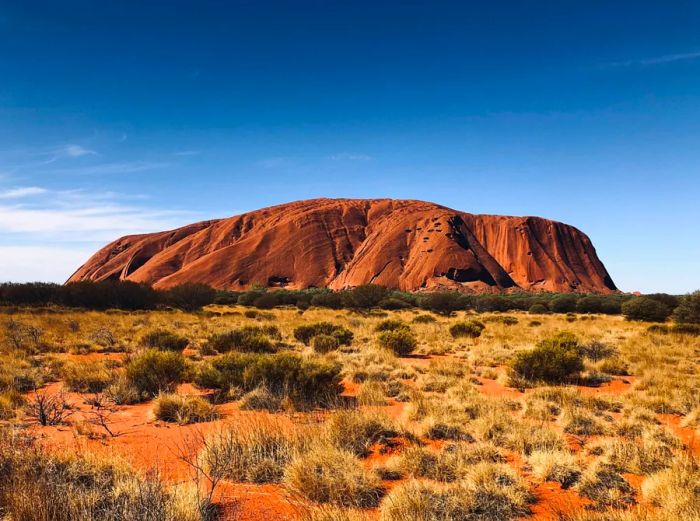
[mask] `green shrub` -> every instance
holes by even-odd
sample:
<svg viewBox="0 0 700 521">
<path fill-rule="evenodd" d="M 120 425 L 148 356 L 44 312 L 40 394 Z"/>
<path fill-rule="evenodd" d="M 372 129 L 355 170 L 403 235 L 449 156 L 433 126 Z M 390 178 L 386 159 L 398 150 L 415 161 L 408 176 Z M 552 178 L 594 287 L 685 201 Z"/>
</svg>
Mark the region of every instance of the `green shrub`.
<svg viewBox="0 0 700 521">
<path fill-rule="evenodd" d="M 434 292 L 428 293 L 422 296 L 419 301 L 422 308 L 447 316 L 450 316 L 454 311 L 466 309 L 471 305 L 471 300 L 469 296 L 460 294 L 453 291 L 451 292 Z"/>
<path fill-rule="evenodd" d="M 336 350 L 339 346 L 339 342 L 337 337 L 330 335 L 321 334 L 317 335 L 313 338 L 313 348 L 315 352 L 323 354 Z"/>
<path fill-rule="evenodd" d="M 391 330 L 382 332 L 378 337 L 379 346 L 392 350 L 397 356 L 404 356 L 409 354 L 414 351 L 417 346 L 417 340 L 414 334 L 407 328 L 400 328 L 402 329 Z"/>
<path fill-rule="evenodd" d="M 540 303 L 536 303 L 531 306 L 530 307 L 528 311 L 531 314 L 544 314 L 549 312 L 549 310 L 545 305 Z"/>
<path fill-rule="evenodd" d="M 430 315 L 425 314 L 423 315 L 419 315 L 415 317 L 412 321 L 413 323 L 420 324 L 434 323 L 438 320 L 436 318 Z"/>
<path fill-rule="evenodd" d="M 141 342 L 144 347 L 172 351 L 181 351 L 185 349 L 189 343 L 188 339 L 166 330 L 159 329 L 145 334 Z"/>
<path fill-rule="evenodd" d="M 339 365 L 324 361 L 306 359 L 298 355 L 287 353 L 280 353 L 275 355 L 261 356 L 256 357 L 246 368 L 243 375 L 243 386 L 247 391 L 263 385 L 274 394 L 290 398 L 296 406 L 319 405 L 332 404 L 343 389 L 340 375 L 341 369 Z"/>
<path fill-rule="evenodd" d="M 159 420 L 167 422 L 174 422 L 180 424 L 187 424 L 200 422 L 211 421 L 217 417 L 216 409 L 213 405 L 203 398 L 196 396 L 185 396 L 172 393 L 162 393 L 155 399 L 154 410 L 154 414 Z"/>
<path fill-rule="evenodd" d="M 549 305 L 551 311 L 555 313 L 570 313 L 576 311 L 577 305 L 577 297 L 572 295 L 563 295 L 553 298 Z"/>
<path fill-rule="evenodd" d="M 470 338 L 478 338 L 486 327 L 481 321 L 469 321 L 467 322 L 459 322 L 454 324 L 450 327 L 449 331 L 453 338 L 467 337 Z"/>
<path fill-rule="evenodd" d="M 681 297 L 681 298 L 678 306 L 673 313 L 673 318 L 677 323 L 688 324 L 700 324 L 700 291 L 696 291 Z"/>
<path fill-rule="evenodd" d="M 554 337 L 542 341 L 532 350 L 517 353 L 512 365 L 513 371 L 519 376 L 530 381 L 543 381 L 549 383 L 562 383 L 583 370 L 583 357 L 581 349 L 575 336 L 569 333 L 561 333 Z"/>
<path fill-rule="evenodd" d="M 622 305 L 622 314 L 628 320 L 659 322 L 663 322 L 671 315 L 671 310 L 664 304 L 657 300 L 645 297 L 638 297 L 626 301 Z"/>
<path fill-rule="evenodd" d="M 276 347 L 270 339 L 281 340 L 281 335 L 277 327 L 273 326 L 246 326 L 241 328 L 235 329 L 222 333 L 217 333 L 210 336 L 207 342 L 207 347 L 222 353 L 230 351 L 252 352 L 263 353 L 271 353 L 276 351 Z"/>
<path fill-rule="evenodd" d="M 408 325 L 400 320 L 392 319 L 388 319 L 382 321 L 374 327 L 375 332 L 392 331 L 399 329 L 410 329 Z"/>
<path fill-rule="evenodd" d="M 74 363 L 70 362 L 63 365 L 60 371 L 63 380 L 70 391 L 85 393 L 97 393 L 102 391 L 112 383 L 114 379 L 114 375 L 106 366 L 103 362 L 88 362 Z"/>
<path fill-rule="evenodd" d="M 166 351 L 160 351 L 151 349 L 143 352 L 134 357 L 126 366 L 126 376 L 144 397 L 153 397 L 162 392 L 172 392 L 177 384 L 181 382 L 185 369 L 185 360 L 181 353 Z"/>
<path fill-rule="evenodd" d="M 372 284 L 365 284 L 356 287 L 349 291 L 345 292 L 344 296 L 346 305 L 351 308 L 368 309 L 375 307 L 387 296 L 388 290 L 383 286 Z"/>
<path fill-rule="evenodd" d="M 294 338 L 308 346 L 314 337 L 321 334 L 335 336 L 340 345 L 351 345 L 353 338 L 353 333 L 345 327 L 328 322 L 319 322 L 297 327 L 294 331 Z"/>
</svg>

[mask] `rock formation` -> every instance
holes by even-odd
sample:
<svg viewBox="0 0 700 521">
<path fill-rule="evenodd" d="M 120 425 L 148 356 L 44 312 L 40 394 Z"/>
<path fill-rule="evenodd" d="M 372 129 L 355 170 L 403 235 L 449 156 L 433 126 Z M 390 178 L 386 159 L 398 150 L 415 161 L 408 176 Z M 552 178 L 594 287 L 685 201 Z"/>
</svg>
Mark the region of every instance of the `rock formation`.
<svg viewBox="0 0 700 521">
<path fill-rule="evenodd" d="M 469 214 L 428 202 L 405 200 L 314 199 L 279 205 L 228 218 L 201 222 L 170 231 L 122 237 L 101 249 L 71 276 L 68 281 L 117 279 L 149 283 L 160 289 L 190 282 L 201 282 L 220 289 L 243 290 L 254 285 L 295 289 L 314 287 L 344 288 L 373 283 L 407 291 L 439 289 L 456 289 L 470 292 L 527 291 L 580 292 L 607 293 L 616 289 L 588 237 L 572 226 L 541 218 Z"/>
</svg>

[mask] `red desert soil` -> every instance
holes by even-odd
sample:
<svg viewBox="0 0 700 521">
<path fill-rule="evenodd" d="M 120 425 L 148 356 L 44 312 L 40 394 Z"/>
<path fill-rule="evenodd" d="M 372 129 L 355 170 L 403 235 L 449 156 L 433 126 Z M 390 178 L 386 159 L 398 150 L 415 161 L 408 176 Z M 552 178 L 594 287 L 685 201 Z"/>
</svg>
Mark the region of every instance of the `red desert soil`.
<svg viewBox="0 0 700 521">
<path fill-rule="evenodd" d="M 160 288 L 191 282 L 205 283 L 216 288 L 239 290 L 255 285 L 292 288 L 325 287 L 337 289 L 371 283 L 408 291 L 423 289 L 450 288 L 466 291 L 485 291 L 516 290 L 566 292 L 609 292 L 616 289 L 587 235 L 572 226 L 538 217 L 517 217 L 469 214 L 432 203 L 409 200 L 314 199 L 279 205 L 224 219 L 199 222 L 172 231 L 122 237 L 101 249 L 73 274 L 69 281 L 118 279 L 146 282 Z"/>
<path fill-rule="evenodd" d="M 201 448 L 201 436 L 232 422 L 239 424 L 244 418 L 268 414 L 239 410 L 235 404 L 223 404 L 219 409 L 224 419 L 220 421 L 181 426 L 156 421 L 152 414 L 152 402 L 120 408 L 110 419 L 110 426 L 119 436 L 110 438 L 96 426 L 91 427 L 97 436 L 91 437 L 76 434 L 76 426 L 46 427 L 33 427 L 34 432 L 52 448 L 63 448 L 119 455 L 139 469 L 156 469 L 170 482 L 187 481 L 191 475 L 189 466 L 179 458 L 183 447 L 193 451 Z M 272 484 L 262 485 L 224 482 L 221 486 L 217 497 L 231 512 L 236 504 L 236 519 L 248 521 L 261 521 L 269 519 L 298 519 L 300 511 L 299 501 L 289 495 L 281 485 Z M 521 458 L 509 451 L 508 462 L 521 472 L 530 483 L 537 500 L 531 508 L 533 514 L 523 519 L 538 521 L 555 521 L 561 512 L 571 512 L 585 507 L 587 501 L 571 490 L 565 490 L 555 483 L 541 483 L 530 476 Z M 673 415 L 659 415 L 659 419 L 671 428 L 695 453 L 700 455 L 700 440 L 692 429 L 679 426 L 680 418 Z M 505 386 L 493 379 L 479 378 L 478 390 L 486 395 L 516 398 L 523 395 L 520 391 Z M 395 439 L 395 446 L 375 446 L 366 461 L 368 467 L 386 462 L 388 458 L 400 452 L 405 440 Z M 578 387 L 582 392 L 620 394 L 629 389 L 635 377 L 614 380 L 597 388 Z M 71 419 L 74 424 L 89 416 L 90 407 L 85 402 L 87 396 L 76 393 L 66 393 L 67 400 L 74 405 L 76 412 Z M 401 418 L 406 404 L 390 400 L 386 406 L 369 408 L 380 410 L 395 419 Z M 427 356 L 410 358 L 415 365 L 426 365 L 432 360 L 450 358 L 445 356 Z M 360 385 L 344 380 L 345 396 L 357 396 Z M 636 490 L 641 487 L 642 476 L 625 475 Z M 202 392 L 185 383 L 178 391 L 184 394 L 197 394 Z M 47 387 L 44 392 L 53 393 L 59 390 L 62 384 L 56 383 Z M 388 490 L 401 482 L 386 481 Z M 423 441 L 437 449 L 441 442 Z M 581 448 L 573 445 L 574 450 Z"/>
</svg>

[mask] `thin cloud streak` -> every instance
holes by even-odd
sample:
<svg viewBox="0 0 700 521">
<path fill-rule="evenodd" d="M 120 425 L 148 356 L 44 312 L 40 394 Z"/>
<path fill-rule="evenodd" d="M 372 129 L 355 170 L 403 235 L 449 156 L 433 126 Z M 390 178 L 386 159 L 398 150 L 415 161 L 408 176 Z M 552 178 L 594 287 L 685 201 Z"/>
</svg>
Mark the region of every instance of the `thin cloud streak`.
<svg viewBox="0 0 700 521">
<path fill-rule="evenodd" d="M 694 60 L 700 58 L 700 51 L 691 51 L 693 52 L 680 53 L 665 55 L 643 59 L 614 62 L 607 64 L 608 66 L 615 67 L 622 67 L 639 65 L 644 66 L 664 64 L 682 61 Z"/>
<path fill-rule="evenodd" d="M 47 191 L 46 189 L 39 187 L 18 187 L 20 188 L 8 189 L 0 191 L 0 199 L 16 199 L 34 196 L 46 193 Z"/>
</svg>

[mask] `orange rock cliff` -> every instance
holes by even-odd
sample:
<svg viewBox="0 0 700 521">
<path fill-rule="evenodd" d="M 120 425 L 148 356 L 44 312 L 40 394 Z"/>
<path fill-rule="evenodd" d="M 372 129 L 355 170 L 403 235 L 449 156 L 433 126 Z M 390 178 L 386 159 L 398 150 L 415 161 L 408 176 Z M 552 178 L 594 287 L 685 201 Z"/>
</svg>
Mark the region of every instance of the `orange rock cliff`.
<svg viewBox="0 0 700 521">
<path fill-rule="evenodd" d="M 339 289 L 372 283 L 406 291 L 448 289 L 471 292 L 526 291 L 581 292 L 607 293 L 617 290 L 587 235 L 572 226 L 538 217 L 518 217 L 468 214 L 429 202 L 385 199 L 313 199 L 274 206 L 223 219 L 200 222 L 169 231 L 123 237 L 103 247 L 72 275 L 69 281 L 117 279 L 148 283 L 159 289 L 190 282 L 205 283 L 218 289 L 245 290 L 254 285 L 295 289 L 318 287 Z"/>
</svg>

